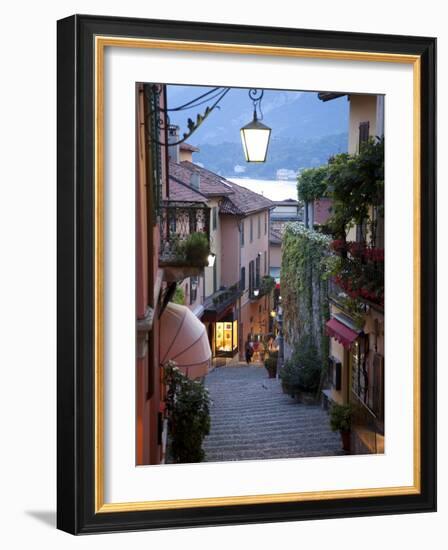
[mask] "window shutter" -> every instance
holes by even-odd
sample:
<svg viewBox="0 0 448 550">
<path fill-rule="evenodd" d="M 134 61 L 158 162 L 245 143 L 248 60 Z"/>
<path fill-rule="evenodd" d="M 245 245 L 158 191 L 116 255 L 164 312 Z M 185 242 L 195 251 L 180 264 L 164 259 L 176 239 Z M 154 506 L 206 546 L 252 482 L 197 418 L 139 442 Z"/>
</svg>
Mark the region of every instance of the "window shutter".
<svg viewBox="0 0 448 550">
<path fill-rule="evenodd" d="M 361 148 L 362 144 L 368 141 L 369 135 L 369 128 L 370 124 L 369 121 L 364 121 L 366 122 L 361 122 L 359 125 L 359 151 Z"/>
</svg>

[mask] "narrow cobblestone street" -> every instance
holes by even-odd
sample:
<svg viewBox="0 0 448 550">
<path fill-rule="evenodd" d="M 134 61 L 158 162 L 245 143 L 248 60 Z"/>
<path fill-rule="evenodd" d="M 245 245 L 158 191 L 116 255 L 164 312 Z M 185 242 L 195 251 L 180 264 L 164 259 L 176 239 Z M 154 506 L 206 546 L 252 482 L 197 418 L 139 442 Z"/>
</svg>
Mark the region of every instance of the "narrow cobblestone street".
<svg viewBox="0 0 448 550">
<path fill-rule="evenodd" d="M 343 453 L 339 434 L 330 431 L 328 414 L 318 405 L 297 404 L 290 396 L 283 394 L 280 382 L 275 379 L 269 379 L 266 370 L 263 366 L 246 366 L 242 363 L 238 366 L 216 368 L 206 377 L 205 384 L 208 388 L 213 402 L 211 409 L 211 428 L 209 436 L 204 440 L 205 460 L 209 462 L 339 455 Z"/>
</svg>

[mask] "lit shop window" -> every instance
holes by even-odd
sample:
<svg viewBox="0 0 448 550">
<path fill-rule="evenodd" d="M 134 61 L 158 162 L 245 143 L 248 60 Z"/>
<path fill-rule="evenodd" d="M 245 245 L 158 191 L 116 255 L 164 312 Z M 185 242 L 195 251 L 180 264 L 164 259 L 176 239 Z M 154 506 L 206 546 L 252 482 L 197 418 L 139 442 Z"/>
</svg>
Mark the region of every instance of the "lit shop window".
<svg viewBox="0 0 448 550">
<path fill-rule="evenodd" d="M 237 350 L 238 336 L 238 329 L 237 322 L 236 320 L 232 322 L 216 322 L 216 328 L 215 345 L 217 353 L 231 353 Z"/>
</svg>

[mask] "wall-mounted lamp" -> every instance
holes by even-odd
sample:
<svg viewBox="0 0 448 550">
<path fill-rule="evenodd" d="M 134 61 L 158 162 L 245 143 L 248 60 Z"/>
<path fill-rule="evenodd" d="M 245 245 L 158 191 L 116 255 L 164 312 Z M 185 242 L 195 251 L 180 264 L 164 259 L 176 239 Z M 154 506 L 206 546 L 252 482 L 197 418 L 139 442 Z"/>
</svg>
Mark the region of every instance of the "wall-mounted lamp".
<svg viewBox="0 0 448 550">
<path fill-rule="evenodd" d="M 214 267 L 216 256 L 214 253 L 210 253 L 208 256 L 207 261 L 208 259 L 208 267 Z"/>
</svg>

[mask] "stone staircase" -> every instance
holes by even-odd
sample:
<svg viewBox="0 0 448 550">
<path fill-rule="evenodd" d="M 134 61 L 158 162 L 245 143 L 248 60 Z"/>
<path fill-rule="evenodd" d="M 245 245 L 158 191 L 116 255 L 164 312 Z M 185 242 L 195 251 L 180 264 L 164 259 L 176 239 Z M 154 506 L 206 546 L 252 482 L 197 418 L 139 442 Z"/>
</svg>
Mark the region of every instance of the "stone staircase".
<svg viewBox="0 0 448 550">
<path fill-rule="evenodd" d="M 209 462 L 321 456 L 332 456 L 342 454 L 340 436 L 330 430 L 328 415 L 320 406 L 299 404 L 282 392 L 280 382 L 275 379 L 269 379 L 265 368 L 261 366 L 248 366 L 243 362 L 236 366 L 217 368 L 206 377 L 205 384 L 208 388 L 213 402 L 211 409 L 211 432 L 204 442 L 205 460 Z"/>
</svg>

